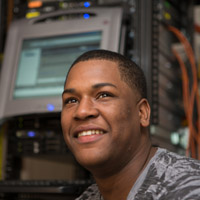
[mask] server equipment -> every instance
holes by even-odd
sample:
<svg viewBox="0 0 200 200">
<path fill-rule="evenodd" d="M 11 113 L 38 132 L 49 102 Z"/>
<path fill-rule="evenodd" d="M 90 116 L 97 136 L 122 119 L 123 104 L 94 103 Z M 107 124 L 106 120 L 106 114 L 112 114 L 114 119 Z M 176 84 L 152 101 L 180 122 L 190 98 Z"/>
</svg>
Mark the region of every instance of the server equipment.
<svg viewBox="0 0 200 200">
<path fill-rule="evenodd" d="M 6 136 L 5 145 L 4 179 L 0 184 L 0 199 L 15 199 L 73 199 L 92 182 L 90 175 L 87 171 L 80 167 L 68 150 L 64 142 L 60 125 L 61 95 L 66 74 L 72 61 L 83 52 L 93 49 L 106 49 L 122 53 L 136 62 L 143 70 L 147 79 L 148 97 L 152 110 L 151 129 L 153 144 L 181 153 L 185 151 L 181 144 L 179 134 L 175 144 L 170 135 L 180 129 L 185 128 L 183 123 L 185 118 L 182 100 L 182 83 L 180 69 L 172 53 L 172 46 L 178 41 L 165 25 L 171 25 L 183 31 L 192 42 L 192 8 L 192 1 L 151 0 L 130 0 L 122 1 L 104 0 L 83 2 L 67 0 L 59 1 L 50 1 L 44 0 L 36 5 L 36 1 L 30 1 L 22 6 L 18 0 L 14 6 L 14 20 L 10 27 L 7 39 L 3 65 L 1 73 L 0 94 L 1 92 L 0 111 L 1 126 Z M 57 168 L 57 173 L 53 172 Z M 184 143 L 186 138 L 184 134 Z"/>
<path fill-rule="evenodd" d="M 157 113 L 153 112 L 153 121 L 159 125 L 152 126 L 152 132 L 155 143 L 159 143 L 169 149 L 180 153 L 185 154 L 185 150 L 188 146 L 188 124 L 184 110 L 183 91 L 182 89 L 183 81 L 180 67 L 173 53 L 172 49 L 178 46 L 179 47 L 180 42 L 175 34 L 168 29 L 169 25 L 185 36 L 191 45 L 193 44 L 193 1 L 184 1 L 158 0 L 153 1 L 152 32 L 152 69 L 154 73 L 152 74 L 153 82 L 155 81 L 156 87 L 152 90 L 154 94 L 152 96 L 154 99 L 157 95 L 156 102 L 153 98 L 153 107 L 157 108 Z M 181 46 L 178 53 L 181 55 L 184 50 L 185 49 Z M 188 66 L 189 78 L 191 82 L 191 70 Z M 189 64 L 187 59 L 183 61 Z M 154 114 L 158 116 L 154 118 Z M 187 56 L 183 55 L 186 59 Z"/>
</svg>

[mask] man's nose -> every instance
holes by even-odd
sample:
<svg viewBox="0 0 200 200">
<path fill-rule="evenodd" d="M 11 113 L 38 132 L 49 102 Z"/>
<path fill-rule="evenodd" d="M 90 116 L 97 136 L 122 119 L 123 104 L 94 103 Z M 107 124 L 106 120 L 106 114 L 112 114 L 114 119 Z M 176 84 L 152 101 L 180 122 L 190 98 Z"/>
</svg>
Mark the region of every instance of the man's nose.
<svg viewBox="0 0 200 200">
<path fill-rule="evenodd" d="M 79 103 L 74 113 L 74 119 L 79 120 L 83 120 L 91 118 L 95 118 L 96 117 L 99 115 L 99 112 L 95 105 L 95 104 L 92 100 L 87 98 L 83 98 Z"/>
</svg>

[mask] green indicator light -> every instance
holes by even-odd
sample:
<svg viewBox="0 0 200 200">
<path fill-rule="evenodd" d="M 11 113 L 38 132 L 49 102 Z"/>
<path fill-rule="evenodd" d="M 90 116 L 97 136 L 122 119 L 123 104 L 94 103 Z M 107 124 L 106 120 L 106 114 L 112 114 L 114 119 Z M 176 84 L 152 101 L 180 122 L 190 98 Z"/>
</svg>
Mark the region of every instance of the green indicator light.
<svg viewBox="0 0 200 200">
<path fill-rule="evenodd" d="M 174 145 L 178 145 L 180 141 L 179 136 L 179 134 L 174 132 L 175 133 L 172 133 L 170 137 L 171 139 L 171 143 Z"/>
<path fill-rule="evenodd" d="M 170 3 L 167 1 L 165 1 L 164 4 L 165 7 L 169 9 L 170 7 Z"/>
</svg>

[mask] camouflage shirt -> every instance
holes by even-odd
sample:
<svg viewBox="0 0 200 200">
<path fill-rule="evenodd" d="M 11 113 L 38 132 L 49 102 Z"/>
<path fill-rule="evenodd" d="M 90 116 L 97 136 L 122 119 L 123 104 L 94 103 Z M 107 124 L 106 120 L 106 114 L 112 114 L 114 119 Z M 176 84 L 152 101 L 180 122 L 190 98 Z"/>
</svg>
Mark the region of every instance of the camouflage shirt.
<svg viewBox="0 0 200 200">
<path fill-rule="evenodd" d="M 195 200 L 200 199 L 200 161 L 185 157 L 168 151 L 164 149 L 159 148 L 137 180 L 131 190 L 126 200 L 143 200 L 141 199 L 150 200 Z M 96 184 L 93 184 L 78 198 L 75 200 L 103 200 Z"/>
</svg>

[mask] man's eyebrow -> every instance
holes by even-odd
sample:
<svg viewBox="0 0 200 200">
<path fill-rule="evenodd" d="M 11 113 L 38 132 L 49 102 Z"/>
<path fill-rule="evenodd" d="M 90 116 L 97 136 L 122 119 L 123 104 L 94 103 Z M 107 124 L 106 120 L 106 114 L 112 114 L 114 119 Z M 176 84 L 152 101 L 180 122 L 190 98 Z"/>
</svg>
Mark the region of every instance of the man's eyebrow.
<svg viewBox="0 0 200 200">
<path fill-rule="evenodd" d="M 110 83 L 106 83 L 108 82 L 104 83 L 98 83 L 92 86 L 92 87 L 96 89 L 97 88 L 108 86 L 111 86 L 117 88 L 114 84 Z"/>
<path fill-rule="evenodd" d="M 109 86 L 117 88 L 114 84 L 110 83 L 96 83 L 98 84 L 94 84 L 92 87 L 92 88 L 97 89 L 102 87 Z M 69 89 L 65 89 L 62 94 L 63 95 L 66 93 L 74 93 L 77 91 L 73 88 L 67 88 Z"/>
<path fill-rule="evenodd" d="M 62 94 L 63 95 L 66 93 L 75 93 L 75 89 L 73 88 L 68 88 L 70 89 L 65 89 Z"/>
</svg>

